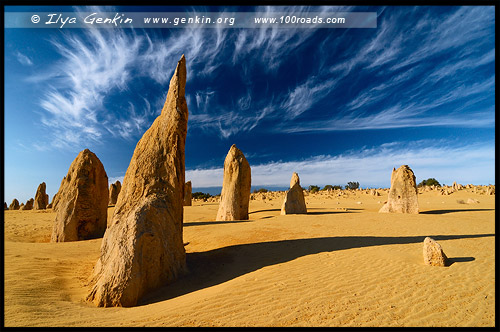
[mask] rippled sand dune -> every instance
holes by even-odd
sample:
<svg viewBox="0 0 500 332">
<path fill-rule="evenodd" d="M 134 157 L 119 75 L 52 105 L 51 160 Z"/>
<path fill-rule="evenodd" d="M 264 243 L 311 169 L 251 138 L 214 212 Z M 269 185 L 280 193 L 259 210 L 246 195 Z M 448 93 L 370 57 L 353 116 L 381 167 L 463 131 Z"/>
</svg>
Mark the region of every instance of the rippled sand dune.
<svg viewBox="0 0 500 332">
<path fill-rule="evenodd" d="M 443 196 L 434 191 L 419 194 L 420 215 L 377 213 L 388 194 L 377 197 L 360 191 L 339 197 L 325 193 L 306 196 L 308 215 L 279 215 L 283 194 L 268 194 L 265 200 L 250 200 L 250 221 L 214 222 L 219 203 L 194 201 L 192 206 L 185 207 L 184 242 L 190 242 L 186 246 L 189 275 L 172 284 L 147 295 L 136 308 L 98 308 L 84 300 L 88 292 L 87 280 L 100 253 L 101 239 L 76 242 L 49 243 L 55 214 L 50 211 L 5 211 L 5 326 L 495 326 L 495 196 L 475 194 L 469 189 Z M 453 264 L 443 268 L 424 265 L 422 253 L 423 239 L 429 235 L 439 242 Z M 480 203 L 464 204 L 468 198 L 477 199 Z M 108 210 L 108 220 L 114 210 L 111 206 Z"/>
</svg>

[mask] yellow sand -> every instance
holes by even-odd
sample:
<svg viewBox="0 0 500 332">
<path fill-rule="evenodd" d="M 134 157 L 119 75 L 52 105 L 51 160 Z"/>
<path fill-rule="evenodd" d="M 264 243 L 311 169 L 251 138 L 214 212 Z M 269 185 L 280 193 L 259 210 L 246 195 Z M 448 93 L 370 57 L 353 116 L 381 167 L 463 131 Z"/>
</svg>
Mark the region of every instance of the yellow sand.
<svg viewBox="0 0 500 332">
<path fill-rule="evenodd" d="M 55 213 L 49 211 L 5 211 L 5 326 L 494 326 L 495 316 L 495 210 L 494 196 L 478 195 L 468 189 L 445 196 L 430 191 L 419 195 L 420 215 L 382 214 L 377 212 L 388 195 L 376 197 L 361 192 L 342 199 L 326 194 L 305 196 L 309 215 L 280 215 L 281 198 L 250 201 L 250 221 L 214 222 L 219 203 L 197 202 L 185 209 L 184 237 L 190 274 L 183 279 L 147 295 L 139 306 L 131 308 L 98 308 L 84 301 L 87 291 L 87 280 L 100 253 L 101 239 L 62 243 L 49 243 Z M 425 236 L 434 237 L 454 263 L 448 267 L 431 267 L 423 264 L 422 247 Z M 479 200 L 478 204 L 461 204 L 456 201 L 470 198 Z M 109 218 L 114 208 L 108 209 Z"/>
</svg>

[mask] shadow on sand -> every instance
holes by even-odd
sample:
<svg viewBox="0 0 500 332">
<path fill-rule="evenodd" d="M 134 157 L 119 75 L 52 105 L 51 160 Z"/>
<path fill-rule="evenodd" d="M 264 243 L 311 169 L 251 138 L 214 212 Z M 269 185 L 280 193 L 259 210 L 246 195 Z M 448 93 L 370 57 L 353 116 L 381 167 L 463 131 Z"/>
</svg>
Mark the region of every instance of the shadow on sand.
<svg viewBox="0 0 500 332">
<path fill-rule="evenodd" d="M 434 210 L 418 212 L 421 214 L 443 214 L 459 212 L 466 212 L 485 211 L 493 211 L 496 209 L 451 209 L 447 210 Z"/>
<path fill-rule="evenodd" d="M 330 208 L 311 208 L 313 209 L 308 209 L 307 215 L 326 215 L 330 214 L 349 213 L 356 213 L 355 211 L 365 210 L 364 209 L 358 208 L 345 208 L 345 210 L 342 210 L 333 208 L 333 210 Z M 311 211 L 313 210 L 330 210 L 328 211 Z"/>
<path fill-rule="evenodd" d="M 434 235 L 399 237 L 353 236 L 313 238 L 265 242 L 235 245 L 203 252 L 187 253 L 187 262 L 189 273 L 175 282 L 154 291 L 144 297 L 137 305 L 145 305 L 170 299 L 212 286 L 217 285 L 265 267 L 290 261 L 303 256 L 325 252 L 384 245 L 400 244 L 423 243 L 426 236 L 430 236 L 437 241 L 471 238 L 494 237 L 496 234 L 476 234 L 472 235 Z M 449 258 L 453 262 L 468 261 L 473 258 L 468 257 Z"/>
<path fill-rule="evenodd" d="M 325 215 L 332 214 L 349 213 L 357 213 L 359 212 L 349 211 L 352 209 L 348 209 L 344 211 L 343 210 L 329 211 L 309 211 L 308 210 L 307 215 Z"/>
<path fill-rule="evenodd" d="M 358 208 L 353 209 L 349 208 L 346 210 L 334 210 L 326 208 L 314 208 L 312 209 L 308 209 L 307 215 L 326 215 L 331 214 L 346 213 L 353 212 L 350 210 L 364 210 L 362 209 L 356 209 Z M 277 212 L 282 210 L 280 209 L 269 209 L 265 210 L 261 210 L 249 212 L 249 214 L 263 212 Z M 310 211 L 313 210 L 325 210 L 327 209 L 331 211 Z M 295 214 L 290 214 L 293 215 Z M 265 217 L 268 218 L 270 217 Z M 260 218 L 263 219 L 265 218 Z"/>
<path fill-rule="evenodd" d="M 240 223 L 244 223 L 253 222 L 259 220 L 266 219 L 274 217 L 272 214 L 271 216 L 267 216 L 261 217 L 257 219 L 244 220 L 224 221 L 214 221 L 192 222 L 184 222 L 183 225 L 184 227 L 197 226 L 214 225 L 223 224 Z M 307 212 L 307 215 L 325 215 L 330 214 L 349 213 L 353 213 L 349 210 L 363 210 L 361 209 L 349 209 L 346 211 L 339 210 L 329 211 L 319 211 Z M 249 215 L 253 213 L 266 212 L 273 212 L 282 211 L 279 209 L 269 209 L 267 210 L 261 210 L 249 212 Z"/>
<path fill-rule="evenodd" d="M 448 257 L 448 264 L 445 266 L 450 266 L 454 264 L 455 263 L 464 262 L 468 262 L 473 261 L 476 259 L 473 257 Z"/>
<path fill-rule="evenodd" d="M 281 211 L 281 209 L 265 209 L 267 210 L 262 210 L 252 211 L 248 213 L 250 214 L 264 212 L 270 212 L 277 211 Z"/>
<path fill-rule="evenodd" d="M 234 220 L 232 221 L 214 221 L 194 222 L 185 222 L 183 223 L 183 227 L 195 226 L 214 225 L 223 224 L 240 223 L 244 223 L 253 222 L 257 220 Z"/>
</svg>

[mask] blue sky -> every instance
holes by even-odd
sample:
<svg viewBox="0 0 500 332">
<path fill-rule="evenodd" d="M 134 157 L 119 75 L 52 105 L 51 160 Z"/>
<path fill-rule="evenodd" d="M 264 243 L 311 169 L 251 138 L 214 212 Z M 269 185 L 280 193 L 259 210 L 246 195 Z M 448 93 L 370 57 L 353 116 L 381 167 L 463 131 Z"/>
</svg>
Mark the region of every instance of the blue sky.
<svg viewBox="0 0 500 332">
<path fill-rule="evenodd" d="M 418 182 L 432 176 L 442 183 L 494 184 L 495 140 L 494 100 L 495 90 L 494 7 L 467 6 L 313 7 L 229 7 L 154 7 L 67 7 L 67 10 L 112 12 L 141 11 L 287 11 L 294 15 L 309 11 L 377 11 L 377 29 L 223 28 L 141 29 L 5 29 L 5 189 L 5 201 L 9 203 L 16 197 L 21 203 L 34 196 L 38 184 L 44 181 L 51 201 L 76 154 L 87 148 L 96 153 L 105 167 L 110 183 L 123 178 L 136 144 L 161 110 L 176 63 L 182 54 L 186 56 L 188 75 L 186 90 L 189 118 L 186 145 L 186 180 L 192 180 L 193 189 L 221 186 L 223 161 L 231 145 L 236 144 L 246 156 L 252 168 L 252 185 L 256 187 L 287 186 L 293 171 L 298 172 L 302 185 L 344 185 L 349 181 L 358 181 L 362 187 L 389 187 L 392 168 L 406 163 L 414 170 Z M 6 11 L 61 11 L 61 7 L 5 7 Z"/>
</svg>

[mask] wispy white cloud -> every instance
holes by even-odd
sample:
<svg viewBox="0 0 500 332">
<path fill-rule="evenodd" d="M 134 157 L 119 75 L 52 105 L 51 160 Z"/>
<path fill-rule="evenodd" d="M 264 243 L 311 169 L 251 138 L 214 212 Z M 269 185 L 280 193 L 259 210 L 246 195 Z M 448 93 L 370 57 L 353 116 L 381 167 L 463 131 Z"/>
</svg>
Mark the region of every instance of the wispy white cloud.
<svg viewBox="0 0 500 332">
<path fill-rule="evenodd" d="M 472 111 L 465 108 L 490 98 L 494 92 L 494 75 L 488 79 L 481 82 L 464 85 L 453 86 L 448 93 L 439 95 L 434 94 L 428 95 L 421 95 L 413 101 L 400 100 L 396 103 L 377 112 L 368 112 L 362 111 L 343 114 L 330 120 L 312 121 L 298 125 L 285 124 L 279 126 L 279 130 L 288 133 L 319 131 L 337 131 L 418 127 L 452 126 L 457 127 L 493 127 L 495 123 L 494 105 L 477 108 Z M 384 91 L 375 93 L 373 88 L 349 104 L 352 109 L 367 105 L 384 97 L 389 93 Z M 446 113 L 432 112 L 436 108 L 466 99 L 463 104 Z M 478 94 L 478 98 L 470 98 Z M 466 109 L 466 113 L 460 112 Z"/>
<path fill-rule="evenodd" d="M 397 60 L 402 52 L 404 37 L 397 24 L 395 18 L 378 21 L 379 26 L 371 39 L 366 43 L 359 46 L 349 48 L 349 43 L 345 52 L 350 55 L 342 61 L 331 66 L 328 71 L 332 73 L 342 73 L 343 77 L 349 75 L 354 69 L 362 66 L 366 69 L 372 70 L 385 64 Z"/>
<path fill-rule="evenodd" d="M 282 132 L 287 133 L 312 132 L 345 131 L 360 130 L 374 130 L 399 128 L 434 127 L 460 127 L 467 128 L 490 127 L 495 126 L 494 108 L 493 106 L 470 113 L 465 116 L 461 115 L 427 115 L 423 116 L 412 112 L 412 106 L 404 106 L 397 104 L 382 111 L 374 114 L 368 114 L 361 116 L 342 117 L 342 118 L 325 121 L 311 121 L 306 124 L 283 126 L 278 129 Z"/>
<path fill-rule="evenodd" d="M 460 71 L 467 70 L 481 66 L 495 61 L 495 50 L 493 49 L 488 52 L 484 54 L 477 57 L 472 56 L 468 55 L 467 57 L 448 64 L 432 72 L 426 80 L 421 85 L 425 85 L 431 82 L 437 82 L 447 77 L 452 77 Z"/>
<path fill-rule="evenodd" d="M 295 86 L 285 95 L 279 95 L 275 100 L 281 100 L 280 108 L 274 108 L 274 112 L 285 109 L 286 113 L 282 114 L 275 130 L 286 132 L 353 130 L 435 126 L 490 127 L 494 125 L 494 114 L 490 106 L 460 114 L 455 106 L 447 113 L 425 114 L 437 107 L 448 105 L 464 99 L 469 104 L 466 98 L 481 93 L 484 99 L 492 95 L 494 88 L 494 77 L 473 83 L 466 84 L 462 81 L 449 81 L 438 88 L 429 89 L 429 80 L 435 81 L 451 76 L 458 70 L 471 70 L 494 61 L 494 49 L 479 57 L 467 56 L 461 60 L 449 61 L 448 65 L 435 67 L 429 71 L 428 67 L 416 63 L 427 59 L 444 50 L 458 49 L 465 43 L 476 43 L 490 32 L 487 25 L 492 23 L 491 13 L 476 9 L 471 13 L 465 8 L 461 8 L 445 20 L 433 18 L 433 25 L 420 22 L 409 30 L 401 29 L 401 23 L 405 17 L 390 17 L 379 22 L 380 26 L 372 39 L 359 49 L 354 48 L 351 52 L 352 56 L 327 68 L 316 67 L 316 73 L 330 73 L 329 77 L 324 75 L 319 78 L 313 74 L 304 82 Z M 313 120 L 305 119 L 298 124 L 292 120 L 309 110 L 314 109 L 314 105 L 331 94 L 342 79 L 358 74 L 359 70 L 366 72 L 387 64 L 393 65 L 387 69 L 396 73 L 386 81 L 375 86 L 369 85 L 346 105 L 332 103 L 339 111 L 333 111 L 331 119 Z M 393 104 L 387 104 L 388 98 L 401 93 L 401 98 Z M 372 107 L 375 102 L 385 102 L 385 107 L 379 110 Z M 478 23 L 464 28 L 460 21 L 474 22 Z M 457 35 L 453 31 L 460 24 L 463 36 Z M 424 72 L 428 77 L 422 81 L 414 80 Z M 423 33 L 430 36 L 421 43 L 419 35 Z M 478 17 L 485 20 L 486 24 L 479 24 Z M 421 21 L 432 20 L 425 15 Z M 401 84 L 405 84 L 405 89 L 400 91 Z M 400 70 L 406 66 L 405 71 Z"/>
<path fill-rule="evenodd" d="M 315 29 L 302 29 L 298 28 L 282 29 L 276 26 L 269 26 L 263 25 L 258 28 L 252 29 L 241 29 L 234 43 L 234 50 L 232 58 L 233 64 L 238 62 L 250 55 L 255 54 L 259 54 L 256 59 L 259 64 L 264 64 L 266 69 L 273 71 L 279 67 L 282 57 L 301 46 L 315 33 Z M 263 16 L 268 16 L 275 12 L 282 12 L 289 15 L 318 10 L 321 14 L 334 8 L 330 7 L 321 7 L 312 9 L 311 7 L 268 7 L 259 7 L 254 11 L 261 12 Z"/>
<path fill-rule="evenodd" d="M 141 57 L 142 71 L 160 83 L 166 82 L 170 76 L 170 71 L 182 50 L 189 59 L 188 70 L 201 64 L 203 69 L 191 74 L 188 79 L 194 79 L 199 75 L 209 75 L 222 65 L 230 53 L 233 63 L 242 63 L 246 84 L 251 85 L 249 74 L 254 66 L 259 65 L 261 70 L 273 72 L 280 66 L 283 56 L 301 46 L 315 33 L 315 29 L 283 29 L 263 26 L 255 29 L 240 29 L 234 34 L 223 28 L 211 29 L 189 28 L 164 40 L 154 40 L 147 36 L 148 49 Z M 276 117 L 283 116 L 293 119 L 309 109 L 315 103 L 325 97 L 337 80 L 322 77 L 308 79 L 288 92 L 276 98 L 254 104 L 251 92 L 248 88 L 246 94 L 236 98 L 236 109 L 229 109 L 220 105 L 210 108 L 210 102 L 218 92 L 211 88 L 205 91 L 194 92 L 196 107 L 191 109 L 190 126 L 217 133 L 224 139 L 241 132 L 253 130 L 264 116 L 269 116 L 279 110 L 279 114 L 271 115 Z M 351 7 L 298 7 L 288 8 L 260 7 L 255 10 L 269 14 L 275 11 L 295 13 L 311 11 L 323 12 L 341 10 L 349 11 Z M 277 105 L 270 105 L 271 101 L 276 101 Z M 252 112 L 243 112 L 251 109 L 252 105 Z"/>
<path fill-rule="evenodd" d="M 208 89 L 204 91 L 199 91 L 195 92 L 195 98 L 196 102 L 197 110 L 201 110 L 203 113 L 207 113 L 210 103 L 211 99 L 215 96 L 215 91 Z"/>
<path fill-rule="evenodd" d="M 54 136 L 52 144 L 57 147 L 65 147 L 82 144 L 83 142 L 96 141 L 106 132 L 106 127 L 99 121 L 105 118 L 106 110 L 103 103 L 109 93 L 126 89 L 126 83 L 130 75 L 131 66 L 137 55 L 141 41 L 139 36 L 128 36 L 120 30 L 91 28 L 85 29 L 83 38 L 73 34 L 65 34 L 64 43 L 55 40 L 51 41 L 56 50 L 62 55 L 62 59 L 55 69 L 58 73 L 58 86 L 47 85 L 47 91 L 39 104 L 46 111 L 41 120 L 43 124 L 53 129 Z"/>
<path fill-rule="evenodd" d="M 145 76 L 150 77 L 159 83 L 163 84 L 169 81 L 176 64 L 182 53 L 189 60 L 187 63 L 187 69 L 190 74 L 187 78 L 188 82 L 196 78 L 210 75 L 222 65 L 228 56 L 222 54 L 226 51 L 226 44 L 231 42 L 233 37 L 229 36 L 228 29 L 221 26 L 214 28 L 207 29 L 200 26 L 190 26 L 176 31 L 167 38 L 161 36 L 145 34 L 147 49 L 139 55 L 138 61 L 140 68 L 140 72 Z M 190 12 L 194 13 L 202 9 L 192 9 Z M 190 69 L 195 67 L 199 69 L 195 71 Z"/>
<path fill-rule="evenodd" d="M 145 35 L 148 48 L 138 56 L 138 61 L 140 69 L 145 77 L 150 77 L 160 84 L 164 84 L 168 82 L 171 77 L 176 64 L 183 53 L 190 60 L 187 64 L 188 68 L 192 66 L 192 62 L 195 60 L 202 50 L 204 40 L 202 36 L 204 32 L 199 28 L 197 29 L 185 29 L 182 34 L 174 34 L 166 40 L 162 40 L 158 38 L 152 39 L 150 35 Z M 187 80 L 191 80 L 190 75 Z"/>
<path fill-rule="evenodd" d="M 16 51 L 15 55 L 19 63 L 26 66 L 31 66 L 33 65 L 33 61 L 26 55 L 21 53 L 22 52 Z"/>
<path fill-rule="evenodd" d="M 130 141 L 135 140 L 136 136 L 140 136 L 144 133 L 144 129 L 149 125 L 148 120 L 152 118 L 154 113 L 148 100 L 143 98 L 144 105 L 140 111 L 136 110 L 136 106 L 130 102 L 125 112 L 125 116 L 119 118 L 117 121 L 114 116 L 108 115 L 105 122 L 107 123 L 106 128 L 114 137 L 120 137 Z"/>
<path fill-rule="evenodd" d="M 247 90 L 247 94 L 239 98 L 237 102 L 238 108 L 243 111 L 245 111 L 249 109 L 251 105 L 252 100 L 252 96 L 251 95 L 250 90 Z"/>
<path fill-rule="evenodd" d="M 115 93 L 125 92 L 128 88 L 128 81 L 138 77 L 148 77 L 163 85 L 167 83 L 181 54 L 185 53 L 189 60 L 188 67 L 202 63 L 205 69 L 195 73 L 203 76 L 217 68 L 220 64 L 215 62 L 215 55 L 222 50 L 227 32 L 216 29 L 184 29 L 166 39 L 157 36 L 128 34 L 119 29 L 96 29 L 85 29 L 83 36 L 64 34 L 62 40 L 52 42 L 58 52 L 62 55 L 63 59 L 54 70 L 58 73 L 51 75 L 52 81 L 58 82 L 55 86 L 48 85 L 44 96 L 40 104 L 46 112 L 42 117 L 42 123 L 52 128 L 55 135 L 52 145 L 58 147 L 68 147 L 73 144 L 99 140 L 101 136 L 108 132 L 115 136 L 120 136 L 125 139 L 131 139 L 144 131 L 163 104 L 164 98 L 152 105 L 145 99 L 145 107 L 130 104 L 128 108 L 119 113 L 114 110 L 109 111 L 104 104 L 108 97 Z M 216 92 L 207 90 L 194 92 L 195 99 L 200 112 L 207 112 L 211 96 Z"/>
<path fill-rule="evenodd" d="M 329 78 L 323 81 L 312 75 L 305 83 L 297 86 L 285 96 L 283 101 L 281 103 L 280 107 L 285 110 L 285 118 L 294 119 L 310 109 L 316 103 L 328 95 L 342 77 Z"/>
<path fill-rule="evenodd" d="M 256 127 L 260 121 L 273 111 L 273 107 L 267 106 L 248 115 L 240 114 L 239 112 L 226 110 L 217 115 L 203 114 L 194 114 L 190 115 L 189 122 L 190 126 L 192 125 L 196 128 L 200 128 L 203 130 L 207 130 L 219 135 L 224 138 L 228 138 L 236 133 L 241 132 L 249 131 Z"/>
<path fill-rule="evenodd" d="M 404 38 L 402 34 L 395 34 L 394 32 L 397 28 L 394 24 L 387 21 L 382 21 L 381 31 L 376 36 L 360 53 L 360 58 L 354 60 L 357 61 L 369 62 L 367 68 L 370 69 L 381 66 L 398 58 L 402 51 L 402 42 Z"/>
<path fill-rule="evenodd" d="M 189 75 L 188 80 L 201 79 L 213 75 L 226 66 L 238 64 L 241 68 L 243 92 L 230 97 L 234 105 L 219 105 L 216 97 L 224 92 L 211 87 L 189 92 L 187 98 L 190 109 L 190 127 L 207 131 L 228 138 L 242 132 L 248 132 L 270 119 L 280 119 L 266 130 L 284 132 L 350 130 L 446 125 L 463 126 L 491 126 L 494 122 L 489 108 L 484 106 L 465 116 L 457 111 L 432 115 L 425 113 L 433 108 L 447 105 L 476 94 L 489 95 L 494 89 L 494 78 L 473 83 L 454 80 L 442 83 L 460 70 L 473 71 L 476 67 L 494 62 L 494 48 L 481 56 L 470 56 L 463 50 L 456 57 L 429 70 L 425 60 L 445 50 L 463 49 L 464 43 L 481 44 L 481 39 L 490 33 L 491 12 L 475 8 L 459 8 L 450 16 L 438 19 L 425 15 L 409 29 L 403 29 L 405 18 L 402 12 L 379 19 L 379 26 L 364 44 L 348 45 L 348 33 L 341 34 L 339 38 L 327 38 L 329 44 L 346 45 L 334 64 L 328 62 L 328 57 L 321 56 L 314 60 L 309 74 L 283 91 L 277 90 L 263 99 L 254 94 L 252 79 L 255 68 L 272 77 L 290 55 L 309 44 L 317 29 L 282 29 L 272 26 L 263 26 L 257 29 L 195 28 L 177 29 L 165 37 L 151 32 L 142 32 L 140 36 L 117 29 L 86 29 L 83 36 L 63 34 L 62 39 L 52 43 L 63 58 L 50 76 L 52 83 L 47 85 L 40 103 L 45 112 L 40 121 L 52 129 L 55 136 L 51 143 L 55 146 L 67 146 L 84 141 L 97 142 L 109 133 L 131 140 L 147 127 L 160 109 L 165 99 L 142 105 L 129 105 L 120 116 L 108 111 L 106 104 L 110 95 L 127 91 L 129 79 L 145 77 L 163 85 L 167 84 L 180 54 L 186 54 Z M 337 103 L 334 92 L 345 80 L 354 79 L 360 73 L 371 73 L 376 83 L 371 85 L 369 80 L 357 96 L 344 104 Z M 268 13 L 279 11 L 294 13 L 313 11 L 350 11 L 350 7 L 260 7 L 256 9 Z M 336 108 L 328 111 L 321 121 L 306 115 L 328 97 Z M 427 77 L 419 82 L 416 78 L 424 71 Z M 401 97 L 396 102 L 390 98 L 401 93 Z M 385 103 L 380 109 L 372 106 L 379 102 Z M 385 10 L 381 9 L 378 16 L 385 17 Z M 438 90 L 431 84 L 442 84 Z M 398 91 L 404 83 L 405 89 Z M 385 74 L 385 81 L 379 78 Z"/>
<path fill-rule="evenodd" d="M 476 82 L 469 85 L 465 85 L 463 84 L 455 87 L 445 94 L 443 94 L 437 98 L 427 98 L 422 101 L 420 108 L 430 109 L 449 103 L 453 102 L 458 101 L 467 97 L 478 94 L 485 94 L 488 96 L 492 97 L 493 95 L 495 84 L 495 76 L 491 76 L 483 81 Z"/>
<path fill-rule="evenodd" d="M 445 17 L 423 17 L 419 24 L 414 31 L 415 37 L 420 31 L 425 31 L 425 38 L 418 43 L 416 49 L 412 52 L 403 60 L 394 65 L 390 70 L 395 70 L 424 60 L 446 50 L 457 50 L 464 45 L 475 42 L 476 46 L 478 41 L 487 40 L 486 36 L 491 33 L 494 28 L 494 11 L 485 9 L 484 7 L 473 7 L 465 6 L 463 7 L 458 7 L 454 13 Z M 407 39 L 411 39 L 412 35 L 407 35 Z"/>
<path fill-rule="evenodd" d="M 452 126 L 457 127 L 493 127 L 495 123 L 494 105 L 480 107 L 470 111 L 471 106 L 493 96 L 495 83 L 493 75 L 489 79 L 468 85 L 451 86 L 448 93 L 438 95 L 434 93 L 427 95 L 420 92 L 418 86 L 414 96 L 420 94 L 419 98 L 415 98 L 411 101 L 400 100 L 396 103 L 377 112 L 366 112 L 362 110 L 341 115 L 329 120 L 311 121 L 297 125 L 284 124 L 279 126 L 279 130 L 288 133 L 319 131 L 337 131 L 418 127 Z M 384 89 L 400 80 L 396 80 L 391 83 L 387 83 L 382 92 L 378 92 L 376 87 L 369 90 L 348 105 L 351 109 L 360 108 L 385 97 L 389 92 Z M 463 104 L 446 113 L 433 112 L 436 108 L 456 102 L 466 100 Z M 461 112 L 465 109 L 466 113 Z"/>
<path fill-rule="evenodd" d="M 363 48 L 352 51 L 353 56 L 330 67 L 330 72 L 348 76 L 362 72 L 367 73 L 375 67 L 387 64 L 391 65 L 384 74 L 388 79 L 374 86 L 368 82 L 363 90 L 344 106 L 335 105 L 342 110 L 334 113 L 330 119 L 315 120 L 299 123 L 279 123 L 278 130 L 286 132 L 356 130 L 433 126 L 494 127 L 493 99 L 494 93 L 494 77 L 463 80 L 475 75 L 477 67 L 494 62 L 494 48 L 483 54 L 474 54 L 471 50 L 483 44 L 486 36 L 491 35 L 492 21 L 492 11 L 477 9 L 470 11 L 465 8 L 460 8 L 451 15 L 443 19 L 425 15 L 409 30 L 404 29 L 404 18 L 392 16 L 380 22 L 380 27 L 374 37 Z M 436 66 L 430 66 L 431 61 L 426 61 L 440 52 L 456 50 L 451 57 L 439 61 Z M 490 106 L 483 105 L 473 109 L 464 108 L 489 99 Z M 459 80 L 453 76 L 458 72 L 475 74 L 463 76 Z M 455 30 L 459 25 L 463 35 L 457 34 Z M 476 22 L 465 27 L 461 22 Z M 442 111 L 431 112 L 440 106 Z M 462 102 L 462 106 L 455 106 L 458 101 Z M 373 107 L 379 102 L 384 106 Z M 462 46 L 467 43 L 469 47 L 464 49 Z M 380 77 L 382 72 L 373 72 Z M 449 111 L 444 111 L 444 106 L 448 106 Z M 422 35 L 427 37 L 420 41 Z M 484 20 L 482 25 L 478 20 Z M 399 88 L 404 84 L 404 89 Z"/>
<path fill-rule="evenodd" d="M 299 161 L 275 162 L 257 165 L 251 165 L 252 179 L 252 186 L 287 186 L 293 172 L 297 172 L 301 179 L 301 186 L 335 184 L 344 185 L 349 181 L 358 181 L 362 187 L 389 187 L 392 168 L 406 164 L 410 166 L 416 175 L 418 181 L 432 177 L 438 179 L 441 183 L 450 184 L 454 181 L 461 183 L 485 184 L 494 183 L 495 179 L 495 150 L 493 142 L 488 142 L 473 144 L 456 144 L 456 142 L 425 140 L 411 143 L 405 142 L 392 142 L 378 147 L 355 150 L 336 156 L 322 155 Z M 223 168 L 214 168 L 210 169 L 186 170 L 186 179 L 190 179 L 194 187 L 216 187 L 222 185 L 223 175 Z"/>
<path fill-rule="evenodd" d="M 409 70 L 402 73 L 393 77 L 388 80 L 369 89 L 370 90 L 366 89 L 346 105 L 349 110 L 353 110 L 373 104 L 375 102 L 382 100 L 393 92 L 392 89 L 402 83 L 406 82 L 415 76 L 422 68 L 414 67 Z"/>
</svg>

